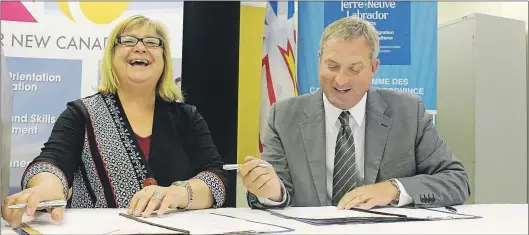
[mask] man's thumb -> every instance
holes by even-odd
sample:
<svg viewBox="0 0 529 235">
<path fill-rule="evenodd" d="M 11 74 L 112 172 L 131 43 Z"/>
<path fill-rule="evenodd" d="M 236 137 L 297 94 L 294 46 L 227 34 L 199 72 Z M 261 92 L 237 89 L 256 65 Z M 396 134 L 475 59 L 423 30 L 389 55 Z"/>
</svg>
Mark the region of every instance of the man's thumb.
<svg viewBox="0 0 529 235">
<path fill-rule="evenodd" d="M 246 156 L 245 159 L 245 163 L 253 160 L 256 159 L 255 157 L 251 156 Z"/>
</svg>

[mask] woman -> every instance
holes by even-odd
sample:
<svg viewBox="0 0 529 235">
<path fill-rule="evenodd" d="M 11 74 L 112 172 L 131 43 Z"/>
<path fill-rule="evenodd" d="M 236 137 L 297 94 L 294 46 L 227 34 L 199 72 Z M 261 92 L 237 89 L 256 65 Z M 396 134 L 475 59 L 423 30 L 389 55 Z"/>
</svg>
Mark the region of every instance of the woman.
<svg viewBox="0 0 529 235">
<path fill-rule="evenodd" d="M 12 226 L 18 226 L 24 212 L 31 216 L 34 212 L 39 201 L 66 199 L 71 186 L 71 193 L 67 207 L 78 208 L 128 208 L 128 213 L 137 216 L 148 216 L 155 211 L 161 216 L 167 208 L 198 209 L 222 206 L 225 200 L 226 173 L 222 168 L 223 163 L 211 138 L 207 125 L 195 107 L 181 103 L 182 95 L 180 88 L 174 84 L 171 66 L 171 55 L 166 32 L 160 24 L 142 16 L 133 16 L 118 24 L 109 36 L 102 63 L 102 83 L 97 94 L 68 103 L 67 108 L 59 117 L 40 155 L 27 167 L 22 180 L 22 192 L 9 196 L 3 201 L 2 216 Z M 54 220 L 62 220 L 64 208 L 56 208 L 50 211 Z M 27 209 L 7 209 L 8 205 L 28 203 Z"/>
</svg>

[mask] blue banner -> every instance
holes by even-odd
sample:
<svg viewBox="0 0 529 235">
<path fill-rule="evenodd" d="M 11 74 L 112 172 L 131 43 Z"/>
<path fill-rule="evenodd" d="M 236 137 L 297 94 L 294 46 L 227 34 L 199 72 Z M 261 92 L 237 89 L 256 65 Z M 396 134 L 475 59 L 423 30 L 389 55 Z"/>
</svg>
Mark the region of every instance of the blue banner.
<svg viewBox="0 0 529 235">
<path fill-rule="evenodd" d="M 349 16 L 356 16 L 371 22 L 379 32 L 380 42 L 380 67 L 372 82 L 372 87 L 376 87 L 403 91 L 420 96 L 423 100 L 427 109 L 435 115 L 437 107 L 436 95 L 437 87 L 437 2 L 380 1 L 330 1 L 322 2 L 300 1 L 298 7 L 298 39 L 298 78 L 299 94 L 311 93 L 319 89 L 318 74 L 318 56 L 320 37 L 325 27 L 338 19 Z"/>
<path fill-rule="evenodd" d="M 35 157 L 39 155 L 41 149 L 50 136 L 53 127 L 58 117 L 66 109 L 66 102 L 78 99 L 81 92 L 82 60 L 78 60 L 16 57 L 8 57 L 7 61 L 9 74 L 13 90 L 12 130 L 11 175 L 15 174 L 21 176 L 27 166 Z M 10 177 L 11 184 L 10 194 L 17 192 L 19 188 L 21 177 Z"/>
</svg>

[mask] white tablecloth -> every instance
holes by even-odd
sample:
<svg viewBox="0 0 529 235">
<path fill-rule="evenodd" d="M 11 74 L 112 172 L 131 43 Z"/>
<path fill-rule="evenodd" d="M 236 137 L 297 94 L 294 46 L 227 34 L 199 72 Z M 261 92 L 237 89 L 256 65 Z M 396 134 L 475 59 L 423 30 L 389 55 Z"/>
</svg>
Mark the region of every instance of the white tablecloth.
<svg viewBox="0 0 529 235">
<path fill-rule="evenodd" d="M 528 234 L 528 204 L 484 204 L 482 205 L 469 205 L 457 206 L 458 213 L 477 215 L 484 218 L 479 219 L 418 222 L 406 222 L 375 224 L 362 224 L 315 226 L 292 220 L 280 218 L 264 211 L 254 210 L 247 208 L 227 208 L 195 211 L 194 213 L 204 213 L 213 212 L 292 228 L 294 234 L 423 234 Z M 44 234 L 92 234 L 97 233 L 101 234 L 154 233 L 173 233 L 170 231 L 137 222 L 117 215 L 125 210 L 120 209 L 67 209 L 64 220 L 59 223 L 52 222 L 48 214 L 41 214 L 35 217 L 25 218 L 30 226 L 35 228 Z M 17 234 L 3 222 L 1 232 L 3 234 Z"/>
</svg>

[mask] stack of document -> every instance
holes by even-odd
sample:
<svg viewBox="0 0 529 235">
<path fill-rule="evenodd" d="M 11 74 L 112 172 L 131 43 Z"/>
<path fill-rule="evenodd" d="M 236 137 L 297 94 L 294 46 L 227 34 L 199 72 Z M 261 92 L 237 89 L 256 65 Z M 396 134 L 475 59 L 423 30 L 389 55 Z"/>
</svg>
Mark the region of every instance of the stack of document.
<svg viewBox="0 0 529 235">
<path fill-rule="evenodd" d="M 444 209 L 423 209 L 395 208 L 391 207 L 366 210 L 355 208 L 348 210 L 340 210 L 335 207 L 330 206 L 328 207 L 313 207 L 309 208 L 301 207 L 292 207 L 281 209 L 266 210 L 270 213 L 277 216 L 288 219 L 293 219 L 302 222 L 314 225 L 344 224 L 357 223 L 374 223 L 395 222 L 418 221 L 446 220 L 451 219 L 465 219 L 480 218 L 476 216 L 459 214 L 442 210 Z"/>
</svg>

